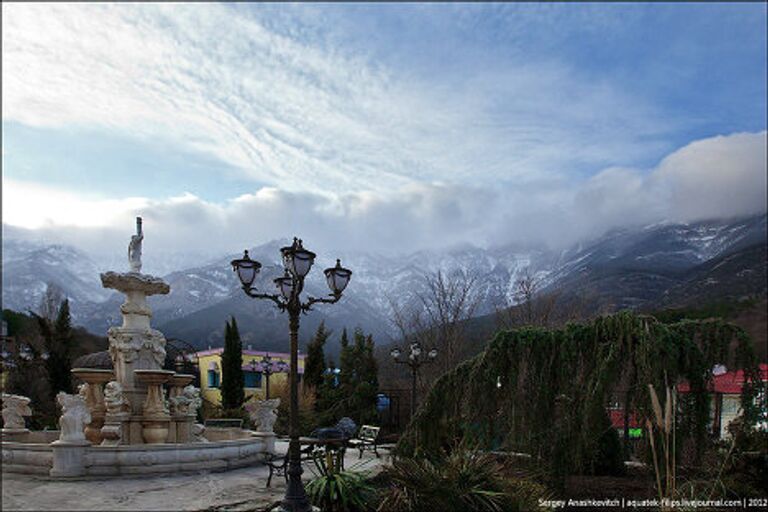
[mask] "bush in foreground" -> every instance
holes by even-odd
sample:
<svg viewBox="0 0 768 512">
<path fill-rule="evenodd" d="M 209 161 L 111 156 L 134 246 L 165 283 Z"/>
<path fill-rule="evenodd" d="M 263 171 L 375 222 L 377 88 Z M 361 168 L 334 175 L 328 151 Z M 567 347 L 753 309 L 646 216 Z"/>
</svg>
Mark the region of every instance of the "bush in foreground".
<svg viewBox="0 0 768 512">
<path fill-rule="evenodd" d="M 418 511 L 431 512 L 510 512 L 536 509 L 540 498 L 545 498 L 546 488 L 525 478 L 513 478 L 504 476 L 504 469 L 490 454 L 465 450 L 457 450 L 436 460 L 409 458 L 394 459 L 392 466 L 385 468 L 383 476 L 389 480 L 390 486 L 385 490 L 378 508 L 380 512 L 413 512 Z"/>
</svg>

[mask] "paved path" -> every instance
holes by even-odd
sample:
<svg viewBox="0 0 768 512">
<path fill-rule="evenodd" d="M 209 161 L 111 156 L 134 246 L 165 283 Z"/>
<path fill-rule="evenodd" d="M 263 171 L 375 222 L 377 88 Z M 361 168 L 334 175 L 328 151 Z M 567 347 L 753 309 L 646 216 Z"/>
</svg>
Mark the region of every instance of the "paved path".
<svg viewBox="0 0 768 512">
<path fill-rule="evenodd" d="M 50 511 L 166 511 L 170 510 L 187 511 L 261 511 L 280 500 L 286 490 L 283 477 L 273 476 L 271 488 L 266 488 L 266 480 L 269 472 L 267 466 L 259 465 L 253 467 L 218 473 L 208 472 L 167 477 L 119 478 L 106 478 L 95 480 L 55 481 L 27 475 L 2 475 L 2 510 Z M 357 451 L 348 451 L 345 460 L 346 469 L 377 471 L 382 463 L 389 462 L 388 449 L 380 450 L 382 457 L 378 459 L 371 453 L 366 451 L 360 462 Z M 312 478 L 314 465 L 310 462 L 305 464 L 304 482 Z M 277 453 L 286 453 L 288 443 L 279 441 L 276 446 Z"/>
</svg>

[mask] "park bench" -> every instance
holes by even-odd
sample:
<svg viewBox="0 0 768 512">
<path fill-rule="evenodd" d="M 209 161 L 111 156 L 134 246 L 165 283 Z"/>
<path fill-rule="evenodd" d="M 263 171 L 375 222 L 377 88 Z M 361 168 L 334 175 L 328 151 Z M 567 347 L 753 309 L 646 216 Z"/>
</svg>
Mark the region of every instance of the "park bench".
<svg viewBox="0 0 768 512">
<path fill-rule="evenodd" d="M 359 450 L 359 458 L 362 458 L 363 450 L 370 449 L 375 453 L 376 457 L 380 457 L 377 450 L 380 427 L 368 425 L 363 425 L 360 430 L 357 436 L 349 440 L 349 445 L 351 448 L 355 448 Z"/>
<path fill-rule="evenodd" d="M 287 484 L 288 480 L 287 469 L 288 458 L 289 454 L 287 452 L 284 454 L 277 454 L 267 453 L 264 460 L 265 464 L 269 469 L 269 474 L 266 486 L 270 487 L 273 475 L 283 476 Z M 313 459 L 314 451 L 314 446 L 308 446 L 300 449 L 300 461 L 308 461 Z"/>
</svg>

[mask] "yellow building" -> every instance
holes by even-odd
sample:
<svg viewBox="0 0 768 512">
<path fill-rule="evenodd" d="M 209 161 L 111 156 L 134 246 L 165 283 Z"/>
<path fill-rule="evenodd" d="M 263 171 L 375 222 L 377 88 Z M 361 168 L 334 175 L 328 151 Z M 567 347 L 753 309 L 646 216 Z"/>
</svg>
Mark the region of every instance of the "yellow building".
<svg viewBox="0 0 768 512">
<path fill-rule="evenodd" d="M 262 363 L 263 357 L 268 356 L 271 360 L 272 373 L 269 378 L 269 385 L 272 391 L 278 383 L 287 383 L 287 372 L 290 362 L 290 355 L 286 353 L 266 352 L 246 349 L 242 352 L 245 393 L 246 401 L 254 394 L 259 398 L 266 398 L 267 377 L 263 370 Z M 197 352 L 200 374 L 200 383 L 201 393 L 204 399 L 217 405 L 221 405 L 221 393 L 220 388 L 222 376 L 222 369 L 221 358 L 224 348 L 215 348 Z M 298 354 L 298 371 L 300 380 L 304 372 L 304 363 L 305 355 Z"/>
</svg>

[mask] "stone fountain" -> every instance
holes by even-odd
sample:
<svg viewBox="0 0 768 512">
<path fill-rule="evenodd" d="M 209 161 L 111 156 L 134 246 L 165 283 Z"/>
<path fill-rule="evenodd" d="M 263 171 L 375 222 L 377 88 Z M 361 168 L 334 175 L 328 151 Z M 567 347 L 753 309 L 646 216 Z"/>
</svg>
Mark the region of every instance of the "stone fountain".
<svg viewBox="0 0 768 512">
<path fill-rule="evenodd" d="M 166 354 L 166 340 L 161 332 L 151 328 L 150 321 L 152 313 L 146 299 L 150 295 L 164 295 L 170 292 L 170 286 L 161 279 L 141 272 L 141 262 L 143 237 L 142 220 L 138 216 L 136 226 L 136 234 L 132 236 L 128 249 L 129 273 L 106 272 L 100 275 L 104 288 L 115 289 L 125 295 L 125 301 L 120 307 L 123 321 L 121 326 L 112 327 L 108 330 L 109 352 L 113 364 L 115 381 L 120 385 L 123 396 L 130 406 L 130 414 L 111 418 L 110 425 L 120 424 L 122 444 L 139 444 L 143 442 L 159 443 L 165 441 L 160 439 L 160 429 L 169 430 L 166 416 L 157 408 L 162 406 L 162 385 L 173 373 L 153 373 L 161 370 Z M 144 429 L 153 432 L 145 435 Z M 147 389 L 151 389 L 149 401 Z"/>
<path fill-rule="evenodd" d="M 201 403 L 199 390 L 191 385 L 196 377 L 163 370 L 166 340 L 162 333 L 150 326 L 152 312 L 146 300 L 148 296 L 169 294 L 170 286 L 160 278 L 141 273 L 143 232 L 142 220 L 139 216 L 128 249 L 129 272 L 110 272 L 101 274 L 102 286 L 122 292 L 126 299 L 121 306 L 122 324 L 108 329 L 109 349 L 113 370 L 74 368 L 71 373 L 82 383 L 77 395 L 59 393 L 57 400 L 62 409 L 61 432 L 32 432 L 26 429 L 23 416 L 30 414 L 28 397 L 3 394 L 3 415 L 6 426 L 3 430 L 2 449 L 3 472 L 32 473 L 62 478 L 95 475 L 118 475 L 171 473 L 179 471 L 222 470 L 245 466 L 263 460 L 266 454 L 274 451 L 275 434 L 265 429 L 256 432 L 240 429 L 223 434 L 207 431 L 194 421 Z"/>
</svg>

